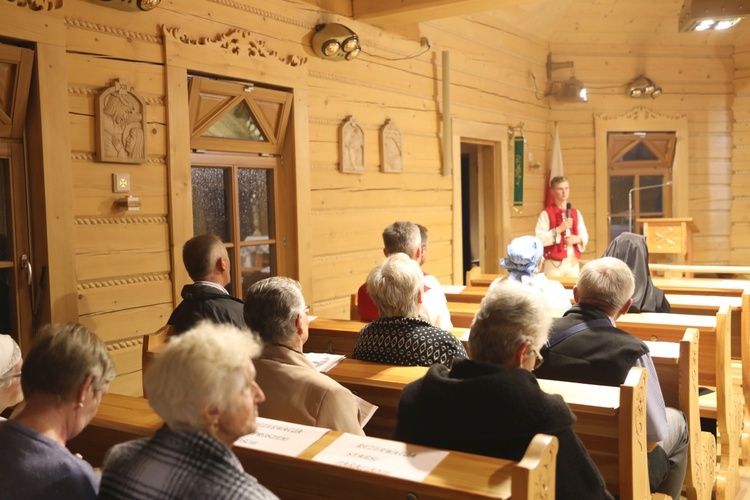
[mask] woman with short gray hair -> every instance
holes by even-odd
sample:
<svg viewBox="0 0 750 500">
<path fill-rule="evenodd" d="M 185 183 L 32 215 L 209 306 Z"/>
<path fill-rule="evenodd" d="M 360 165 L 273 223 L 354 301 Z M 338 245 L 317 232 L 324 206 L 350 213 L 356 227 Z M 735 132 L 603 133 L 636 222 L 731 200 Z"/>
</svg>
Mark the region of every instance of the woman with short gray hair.
<svg viewBox="0 0 750 500">
<path fill-rule="evenodd" d="M 21 351 L 17 343 L 8 335 L 0 334 L 0 413 L 8 408 L 15 406 L 23 400 L 23 394 L 21 388 L 20 380 L 22 363 Z M 4 419 L 0 416 L 0 421 Z"/>
<path fill-rule="evenodd" d="M 352 358 L 387 364 L 414 366 L 429 366 L 437 363 L 450 366 L 454 359 L 468 357 L 464 348 L 456 336 L 449 332 L 432 325 L 419 316 L 419 307 L 424 293 L 423 276 L 418 263 L 402 253 L 396 253 L 386 258 L 382 265 L 377 267 L 370 272 L 367 279 L 367 289 L 379 311 L 380 317 L 367 325 L 358 333 Z"/>
<path fill-rule="evenodd" d="M 104 462 L 100 498 L 134 499 L 146 498 L 275 499 L 274 495 L 243 470 L 231 447 L 238 438 L 256 431 L 257 405 L 264 401 L 264 394 L 255 381 L 255 369 L 251 358 L 259 354 L 261 348 L 253 335 L 228 324 L 215 324 L 205 321 L 182 335 L 172 338 L 163 352 L 158 355 L 145 374 L 144 385 L 151 406 L 166 423 L 152 438 L 140 439 L 117 445 L 110 450 Z"/>
<path fill-rule="evenodd" d="M 97 497 L 99 478 L 88 463 L 70 453 L 65 446 L 68 441 L 78 435 L 89 423 L 96 413 L 102 398 L 115 374 L 114 365 L 103 342 L 85 327 L 79 324 L 57 324 L 44 327 L 35 335 L 33 344 L 25 360 L 21 377 L 21 384 L 25 399 L 25 406 L 15 419 L 0 423 L 0 440 L 3 444 L 3 452 L 0 456 L 0 471 L 13 481 L 3 481 L 3 498 L 20 498 L 92 499 Z"/>
</svg>

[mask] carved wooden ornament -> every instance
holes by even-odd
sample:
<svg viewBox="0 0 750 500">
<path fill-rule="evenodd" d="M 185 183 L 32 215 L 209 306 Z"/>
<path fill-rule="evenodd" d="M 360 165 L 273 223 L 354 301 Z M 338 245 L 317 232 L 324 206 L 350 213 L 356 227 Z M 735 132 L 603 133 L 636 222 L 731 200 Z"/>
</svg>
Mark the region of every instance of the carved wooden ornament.
<svg viewBox="0 0 750 500">
<path fill-rule="evenodd" d="M 101 162 L 130 163 L 146 163 L 146 106 L 144 101 L 124 80 L 116 79 L 111 86 L 100 93 L 96 100 L 97 140 L 97 160 Z"/>
<path fill-rule="evenodd" d="M 380 138 L 382 165 L 382 172 L 399 173 L 403 172 L 403 152 L 402 135 L 400 129 L 391 119 L 387 119 L 380 131 Z"/>
<path fill-rule="evenodd" d="M 365 140 L 363 128 L 357 124 L 355 116 L 349 116 L 343 123 L 340 130 L 340 145 L 341 171 L 344 173 L 356 173 L 361 174 L 365 172 L 364 157 L 365 159 Z"/>
</svg>

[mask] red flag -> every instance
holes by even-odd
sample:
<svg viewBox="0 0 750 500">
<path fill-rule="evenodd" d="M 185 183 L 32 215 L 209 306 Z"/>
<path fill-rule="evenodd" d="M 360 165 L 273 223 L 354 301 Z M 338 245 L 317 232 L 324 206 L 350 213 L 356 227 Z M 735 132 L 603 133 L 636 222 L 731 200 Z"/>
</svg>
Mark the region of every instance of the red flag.
<svg viewBox="0 0 750 500">
<path fill-rule="evenodd" d="M 555 123 L 555 133 L 550 166 L 547 178 L 546 189 L 545 206 L 549 206 L 554 205 L 554 197 L 549 184 L 552 178 L 564 175 L 563 170 L 563 163 L 562 154 L 557 123 Z"/>
</svg>

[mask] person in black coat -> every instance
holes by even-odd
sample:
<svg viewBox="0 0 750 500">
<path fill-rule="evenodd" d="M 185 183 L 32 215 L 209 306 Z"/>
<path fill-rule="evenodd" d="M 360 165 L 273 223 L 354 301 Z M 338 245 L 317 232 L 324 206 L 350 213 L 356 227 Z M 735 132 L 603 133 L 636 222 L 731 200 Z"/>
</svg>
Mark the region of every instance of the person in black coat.
<svg viewBox="0 0 750 500">
<path fill-rule="evenodd" d="M 626 263 L 633 273 L 635 280 L 635 290 L 633 294 L 633 302 L 628 312 L 660 312 L 669 313 L 671 308 L 669 303 L 665 296 L 664 292 L 655 286 L 652 281 L 648 264 L 649 256 L 645 237 L 634 233 L 624 232 L 611 241 L 602 257 L 614 257 Z"/>
<path fill-rule="evenodd" d="M 470 331 L 469 348 L 473 359 L 456 359 L 450 369 L 442 365 L 432 365 L 424 377 L 407 385 L 402 392 L 393 439 L 411 443 L 519 461 L 536 433 L 555 435 L 559 442 L 556 471 L 556 499 L 611 499 L 601 476 L 572 427 L 576 419 L 561 396 L 543 393 L 531 371 L 543 361 L 538 353 L 547 338 L 550 320 L 545 299 L 538 291 L 519 283 L 506 280 L 491 290 L 483 300 Z"/>
<path fill-rule="evenodd" d="M 181 294 L 183 300 L 173 312 L 166 324 L 175 326 L 175 334 L 180 334 L 190 329 L 202 320 L 206 319 L 218 324 L 232 324 L 241 329 L 247 329 L 244 319 L 244 305 L 241 300 L 230 295 L 224 287 L 231 282 L 230 263 L 228 253 L 221 239 L 214 235 L 207 234 L 195 236 L 186 242 L 183 248 L 183 261 L 187 271 L 194 283 L 183 287 Z"/>
</svg>

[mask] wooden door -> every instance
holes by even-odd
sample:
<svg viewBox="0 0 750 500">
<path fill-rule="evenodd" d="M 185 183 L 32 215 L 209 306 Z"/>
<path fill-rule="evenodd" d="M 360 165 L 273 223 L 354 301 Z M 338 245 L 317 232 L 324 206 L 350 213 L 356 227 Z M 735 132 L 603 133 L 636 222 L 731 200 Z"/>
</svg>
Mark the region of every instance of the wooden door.
<svg viewBox="0 0 750 500">
<path fill-rule="evenodd" d="M 33 297 L 35 278 L 32 274 L 32 258 L 30 252 L 30 242 L 27 203 L 26 173 L 23 150 L 23 134 L 33 58 L 33 51 L 13 46 L 0 44 L 0 334 L 9 334 L 18 341 L 24 352 L 28 349 L 34 324 Z"/>
</svg>

